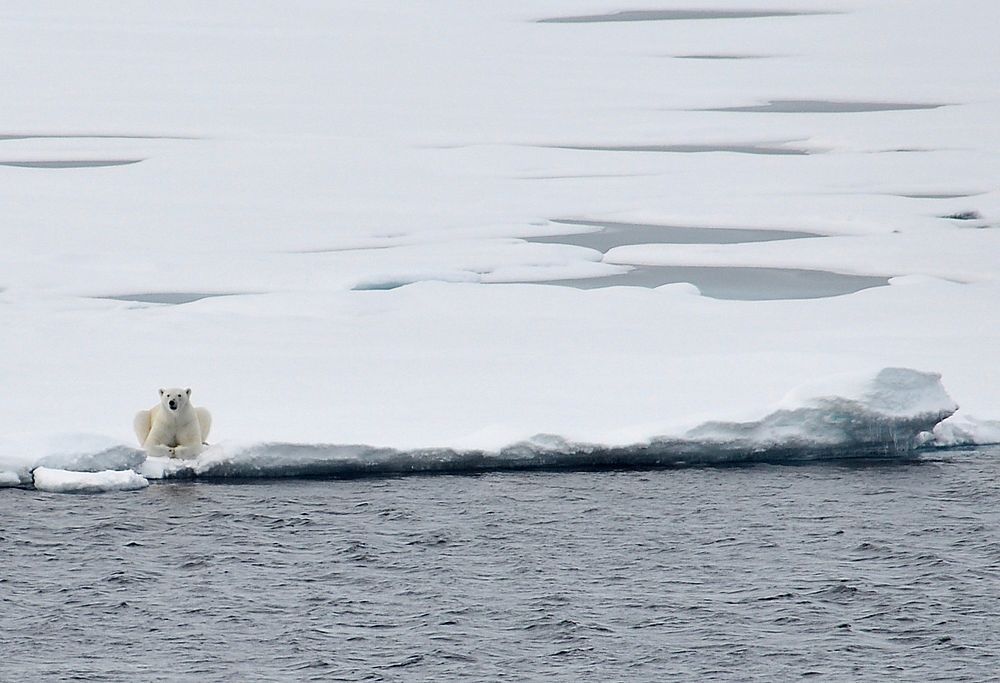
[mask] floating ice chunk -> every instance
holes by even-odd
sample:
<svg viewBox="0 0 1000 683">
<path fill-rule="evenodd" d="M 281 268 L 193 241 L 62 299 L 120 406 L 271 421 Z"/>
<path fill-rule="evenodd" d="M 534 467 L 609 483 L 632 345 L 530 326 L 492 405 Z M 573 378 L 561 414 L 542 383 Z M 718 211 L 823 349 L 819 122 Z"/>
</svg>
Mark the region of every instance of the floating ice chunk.
<svg viewBox="0 0 1000 683">
<path fill-rule="evenodd" d="M 0 487 L 7 487 L 18 486 L 24 483 L 17 472 L 9 471 L 0 471 Z"/>
<path fill-rule="evenodd" d="M 105 470 L 123 470 L 137 467 L 145 458 L 145 452 L 126 445 L 113 438 L 96 434 L 72 433 L 39 434 L 33 433 L 10 434 L 0 438 L 0 471 L 8 471 L 17 475 L 21 483 L 30 482 L 30 470 L 39 466 L 59 469 L 94 472 Z"/>
<path fill-rule="evenodd" d="M 655 287 L 656 291 L 662 293 L 671 293 L 680 295 L 701 296 L 702 292 L 695 284 L 686 282 L 676 282 L 674 283 L 669 283 Z"/>
<path fill-rule="evenodd" d="M 97 472 L 81 472 L 42 467 L 38 467 L 33 471 L 34 485 L 37 490 L 64 493 L 93 493 L 141 489 L 149 486 L 149 481 L 144 477 L 131 470 L 109 470 Z"/>
<path fill-rule="evenodd" d="M 935 426 L 929 441 L 931 445 L 942 447 L 951 447 L 971 445 L 980 445 L 1000 443 L 1000 421 L 982 420 L 970 416 L 960 415 L 954 415 Z"/>
</svg>

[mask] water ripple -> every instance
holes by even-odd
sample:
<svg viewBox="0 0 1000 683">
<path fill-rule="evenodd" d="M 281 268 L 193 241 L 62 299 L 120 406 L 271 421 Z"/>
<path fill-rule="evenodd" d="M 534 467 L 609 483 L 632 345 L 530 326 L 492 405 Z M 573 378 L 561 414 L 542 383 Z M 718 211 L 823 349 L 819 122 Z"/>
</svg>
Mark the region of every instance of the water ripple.
<svg viewBox="0 0 1000 683">
<path fill-rule="evenodd" d="M 996 495 L 1000 449 L 890 465 L 841 464 L 636 471 L 495 473 L 467 476 L 340 480 L 273 480 L 247 485 L 175 481 L 154 485 L 138 496 L 115 492 L 91 499 L 12 489 L 0 490 L 4 526 L 0 559 L 0 644 L 4 680 L 336 680 L 712 680 L 988 680 L 996 674 L 1000 627 L 1000 504 Z"/>
</svg>

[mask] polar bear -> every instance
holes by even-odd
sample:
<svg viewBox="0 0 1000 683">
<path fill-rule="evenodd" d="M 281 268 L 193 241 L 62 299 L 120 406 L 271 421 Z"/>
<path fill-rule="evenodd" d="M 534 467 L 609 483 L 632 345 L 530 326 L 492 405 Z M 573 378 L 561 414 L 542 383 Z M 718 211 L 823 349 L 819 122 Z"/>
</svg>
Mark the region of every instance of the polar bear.
<svg viewBox="0 0 1000 683">
<path fill-rule="evenodd" d="M 211 415 L 206 408 L 195 408 L 190 402 L 191 389 L 172 388 L 168 389 L 161 388 L 159 392 L 160 396 L 160 403 L 148 410 L 139 411 L 134 418 L 134 429 L 141 446 L 151 454 L 182 458 L 196 457 L 201 451 L 211 427 Z"/>
</svg>

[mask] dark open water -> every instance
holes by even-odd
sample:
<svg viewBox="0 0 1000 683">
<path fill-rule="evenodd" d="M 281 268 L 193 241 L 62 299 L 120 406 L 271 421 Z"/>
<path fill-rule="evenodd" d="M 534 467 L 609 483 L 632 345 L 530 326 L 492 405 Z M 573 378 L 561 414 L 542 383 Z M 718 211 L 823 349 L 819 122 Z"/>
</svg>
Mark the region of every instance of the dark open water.
<svg viewBox="0 0 1000 683">
<path fill-rule="evenodd" d="M 78 680 L 558 680 L 565 681 L 762 680 L 985 681 L 1000 676 L 1000 449 L 932 454 L 915 463 L 776 465 L 634 471 L 532 472 L 330 480 L 267 480 L 239 483 L 164 482 L 136 492 L 72 496 L 17 489 L 0 489 L 0 681 Z"/>
</svg>

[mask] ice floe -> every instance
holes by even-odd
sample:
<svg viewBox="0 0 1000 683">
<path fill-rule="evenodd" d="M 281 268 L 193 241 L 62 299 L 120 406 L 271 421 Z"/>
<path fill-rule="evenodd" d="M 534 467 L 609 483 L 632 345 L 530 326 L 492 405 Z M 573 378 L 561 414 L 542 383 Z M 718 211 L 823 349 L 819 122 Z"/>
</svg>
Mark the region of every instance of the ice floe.
<svg viewBox="0 0 1000 683">
<path fill-rule="evenodd" d="M 556 435 L 539 435 L 492 450 L 443 447 L 409 449 L 361 444 L 226 441 L 210 447 L 197 457 L 187 460 L 148 456 L 123 446 L 68 457 L 55 452 L 33 458 L 22 456 L 19 469 L 0 472 L 0 481 L 5 486 L 33 485 L 36 489 L 63 492 L 95 492 L 145 487 L 149 480 L 185 478 L 346 477 L 416 473 L 447 473 L 490 470 L 738 464 L 761 462 L 792 464 L 825 459 L 914 457 L 923 446 L 967 444 L 987 435 L 995 426 L 965 422 L 963 427 L 946 421 L 958 409 L 941 384 L 940 375 L 903 368 L 886 368 L 872 375 L 834 376 L 792 391 L 770 411 L 755 419 L 735 422 L 711 421 L 674 434 L 663 434 L 638 443 L 609 444 L 577 441 Z M 104 446 L 97 438 L 91 438 L 90 447 Z M 140 456 L 121 458 L 125 452 Z M 59 469 L 44 465 L 59 462 Z"/>
<path fill-rule="evenodd" d="M 0 153 L 0 484 L 30 486 L 32 469 L 144 471 L 162 467 L 132 448 L 131 417 L 159 386 L 191 385 L 216 415 L 220 443 L 186 469 L 195 474 L 277 469 L 276 452 L 310 472 L 333 461 L 432 465 L 439 458 L 595 458 L 707 457 L 789 447 L 853 443 L 859 452 L 994 440 L 1000 415 L 1000 186 L 1000 96 L 995 75 L 997 2 L 971 0 L 942 11 L 935 3 L 829 0 L 806 7 L 639 8 L 622 0 L 382 5 L 349 0 L 290 12 L 283 4 L 247 2 L 238 15 L 215 3 L 151 3 L 129 11 L 57 0 L 12 8 L 0 29 L 0 43 L 20 66 L 5 77 Z M 893 366 L 938 373 L 960 411 L 930 427 L 936 412 L 895 414 L 872 397 L 839 389 L 814 402 L 780 403 L 788 389 L 843 373 L 871 378 Z M 812 297 L 774 282 L 801 277 L 819 281 Z"/>
</svg>

